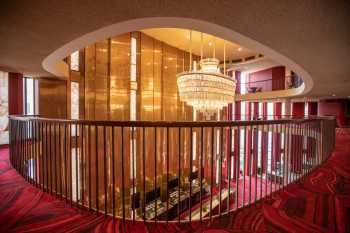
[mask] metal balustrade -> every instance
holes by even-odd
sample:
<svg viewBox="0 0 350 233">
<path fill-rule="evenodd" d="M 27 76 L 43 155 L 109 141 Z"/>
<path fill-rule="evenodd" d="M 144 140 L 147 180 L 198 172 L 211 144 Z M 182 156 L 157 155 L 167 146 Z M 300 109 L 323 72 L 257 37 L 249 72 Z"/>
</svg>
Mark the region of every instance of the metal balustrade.
<svg viewBox="0 0 350 233">
<path fill-rule="evenodd" d="M 309 118 L 301 119 L 285 118 L 273 120 L 202 122 L 154 122 L 132 121 L 127 122 L 49 119 L 37 117 L 10 116 L 10 160 L 13 167 L 30 183 L 46 192 L 66 200 L 70 204 L 79 206 L 117 218 L 148 221 L 167 221 L 188 222 L 213 218 L 272 197 L 274 193 L 285 189 L 287 185 L 302 179 L 329 157 L 334 146 L 335 132 L 335 120 L 331 118 Z"/>
</svg>

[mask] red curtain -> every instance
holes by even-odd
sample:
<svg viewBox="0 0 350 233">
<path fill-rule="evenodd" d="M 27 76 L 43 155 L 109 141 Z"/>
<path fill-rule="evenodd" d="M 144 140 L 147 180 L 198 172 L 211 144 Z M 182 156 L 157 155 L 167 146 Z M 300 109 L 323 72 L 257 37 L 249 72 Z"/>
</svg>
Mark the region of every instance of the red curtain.
<svg viewBox="0 0 350 233">
<path fill-rule="evenodd" d="M 14 115 L 19 114 L 19 115 L 23 114 L 23 75 L 19 73 L 9 73 L 9 90 L 8 95 L 9 95 L 8 99 L 9 105 L 9 115 Z"/>
<path fill-rule="evenodd" d="M 318 103 L 316 102 L 308 102 L 308 114 L 312 116 L 316 116 L 318 111 Z"/>
<path fill-rule="evenodd" d="M 292 105 L 292 113 L 293 117 L 297 117 L 298 118 L 300 117 L 304 117 L 305 103 L 303 102 L 293 102 Z"/>
</svg>

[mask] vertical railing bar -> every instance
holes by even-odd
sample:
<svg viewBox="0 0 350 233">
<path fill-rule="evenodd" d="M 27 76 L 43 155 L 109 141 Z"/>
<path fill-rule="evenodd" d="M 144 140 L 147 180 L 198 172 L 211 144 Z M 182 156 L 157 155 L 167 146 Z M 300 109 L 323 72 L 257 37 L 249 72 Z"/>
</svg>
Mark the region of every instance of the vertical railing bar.
<svg viewBox="0 0 350 233">
<path fill-rule="evenodd" d="M 142 163 L 143 169 L 143 217 L 144 223 L 146 220 L 146 169 L 145 171 L 146 167 L 145 163 L 146 157 L 146 138 L 145 133 L 146 129 L 145 127 L 141 128 L 143 129 L 143 140 L 142 151 L 143 159 Z"/>
<path fill-rule="evenodd" d="M 189 167 L 190 165 L 189 174 L 189 183 L 190 181 L 189 188 L 190 192 L 189 199 L 189 221 L 191 224 L 192 218 L 192 185 L 192 172 L 193 148 L 193 130 L 191 126 L 190 128 L 190 162 Z"/>
<path fill-rule="evenodd" d="M 92 168 L 91 163 L 91 152 L 92 148 L 91 137 L 91 125 L 88 125 L 88 144 L 87 142 L 88 148 L 88 152 L 89 168 L 89 180 L 88 178 L 89 184 L 89 191 L 88 189 L 89 197 L 89 201 L 88 206 L 89 204 L 89 210 L 93 209 L 92 208 L 92 199 L 91 180 L 92 182 L 91 171 Z"/>
<path fill-rule="evenodd" d="M 33 166 L 32 170 L 33 182 L 36 187 L 37 187 L 36 170 L 36 155 L 35 150 L 36 142 L 35 138 L 36 134 L 34 126 L 34 120 L 31 120 L 31 142 L 32 156 Z M 9 128 L 9 134 L 12 134 L 11 133 L 11 128 Z M 9 139 L 11 140 L 11 136 L 12 135 L 9 135 Z M 10 140 L 10 148 L 11 146 L 11 142 Z M 11 127 L 11 125 L 8 126 Z M 9 123 L 10 125 L 10 122 Z"/>
<path fill-rule="evenodd" d="M 32 162 L 31 173 L 30 171 L 32 178 L 32 182 L 33 186 L 36 186 L 35 168 L 35 161 L 36 163 L 34 147 L 35 147 L 35 137 L 34 124 L 33 120 L 30 120 L 30 128 L 31 138 L 30 142 L 31 148 L 31 161 L 34 161 Z M 11 140 L 10 136 L 11 132 L 10 132 L 11 130 L 10 121 L 8 126 L 9 142 L 9 150 L 11 146 Z M 9 153 L 11 153 L 10 151 Z"/>
<path fill-rule="evenodd" d="M 296 178 L 297 182 L 299 182 L 300 174 L 301 171 L 298 170 L 301 169 L 300 163 L 301 157 L 301 144 L 300 146 L 302 139 L 301 141 L 302 137 L 300 131 L 300 124 L 298 123 L 296 127 L 296 132 L 298 137 L 297 144 L 297 154 L 296 161 L 297 167 L 296 165 L 297 169 Z"/>
<path fill-rule="evenodd" d="M 107 194 L 107 145 L 106 130 L 106 126 L 103 126 L 103 130 L 104 152 L 104 156 L 103 160 L 104 164 L 104 206 L 105 216 L 107 216 L 107 203 L 108 199 Z"/>
<path fill-rule="evenodd" d="M 27 182 L 31 182 L 30 181 L 28 173 L 28 156 L 29 158 L 28 153 L 28 128 L 27 121 L 24 121 L 24 145 L 25 157 L 25 161 L 24 165 L 25 163 L 24 169 L 25 167 L 24 171 L 25 177 Z"/>
<path fill-rule="evenodd" d="M 26 128 L 25 122 L 22 122 L 22 174 L 27 181 L 26 168 L 26 145 L 25 147 L 26 139 L 26 130 L 25 126 Z"/>
<path fill-rule="evenodd" d="M 263 126 L 263 130 L 265 134 L 264 143 L 266 147 L 265 152 L 266 150 L 265 159 L 265 194 L 264 198 L 267 199 L 268 181 L 268 166 L 269 146 L 268 147 L 269 141 L 269 126 L 270 125 L 266 124 L 264 125 Z M 264 131 L 266 130 L 267 132 Z"/>
<path fill-rule="evenodd" d="M 24 147 L 23 143 L 24 137 L 23 139 L 24 135 L 23 122 L 20 122 L 19 125 L 20 131 L 19 129 L 20 133 L 19 143 L 20 151 L 20 167 L 19 165 L 20 173 L 23 177 L 24 175 L 24 160 L 25 162 L 24 153 Z"/>
<path fill-rule="evenodd" d="M 232 127 L 230 126 L 228 130 L 229 130 L 229 135 L 231 135 L 230 141 L 231 143 L 231 148 L 225 150 L 229 152 L 230 153 L 226 153 L 227 172 L 227 177 L 228 183 L 227 187 L 228 193 L 229 194 L 227 200 L 227 204 L 226 210 L 227 208 L 227 214 L 230 210 L 230 193 L 231 179 L 230 179 L 231 174 L 231 170 L 232 150 L 232 145 L 234 146 L 234 140 L 232 143 L 232 138 L 235 138 L 234 133 L 232 133 Z M 237 204 L 236 200 L 234 200 L 235 204 L 236 209 L 237 208 Z M 236 153 L 236 149 L 234 148 L 234 153 Z M 237 194 L 237 189 L 236 192 Z M 235 156 L 234 158 L 236 158 Z"/>
<path fill-rule="evenodd" d="M 234 161 L 234 165 L 235 169 L 233 167 L 233 169 L 235 172 L 234 176 L 235 176 L 236 187 L 235 194 L 235 205 L 237 210 L 239 208 L 239 204 L 238 200 L 239 196 L 239 185 L 240 167 L 240 149 L 239 151 L 240 146 L 237 147 L 239 148 L 236 148 L 236 145 L 235 140 L 237 140 L 238 144 L 239 145 L 240 145 L 240 126 L 238 126 L 236 131 L 238 135 L 234 134 L 235 131 L 233 131 L 234 136 L 233 144 L 234 146 L 234 159 L 237 161 Z M 231 161 L 232 157 L 230 154 L 229 168 L 230 166 L 229 179 L 229 194 L 231 185 L 230 176 L 232 167 L 231 166 Z M 230 130 L 232 133 L 232 129 L 230 126 Z M 228 210 L 230 210 L 229 207 Z"/>
<path fill-rule="evenodd" d="M 68 164 L 67 155 L 67 147 L 68 149 L 67 142 L 67 124 L 64 124 L 64 154 L 65 160 L 64 158 L 65 162 L 64 164 L 65 170 L 65 200 L 67 203 L 68 195 L 68 167 L 67 162 Z"/>
<path fill-rule="evenodd" d="M 28 181 L 27 166 L 27 128 L 26 121 L 24 121 L 23 124 L 23 149 L 24 155 L 23 172 L 24 176 L 26 180 L 27 181 Z"/>
<path fill-rule="evenodd" d="M 45 132 L 46 130 L 45 137 L 45 152 L 46 168 L 46 190 L 47 194 L 49 192 L 48 187 L 49 189 L 48 185 L 49 186 L 48 182 L 49 176 L 49 170 L 48 153 L 49 153 L 48 150 L 48 144 L 49 146 L 48 139 L 48 124 L 46 121 L 45 126 Z"/>
<path fill-rule="evenodd" d="M 136 213 L 135 204 L 135 171 L 135 155 L 134 140 L 135 134 L 134 136 L 135 130 L 133 126 L 131 129 L 131 136 L 132 140 L 131 141 L 132 145 L 131 150 L 132 148 L 132 178 L 133 176 L 132 183 L 132 193 L 133 191 L 132 199 L 132 203 L 133 207 L 132 218 L 134 222 L 135 220 L 135 211 Z"/>
<path fill-rule="evenodd" d="M 246 153 L 247 147 L 246 149 L 247 145 L 246 140 L 247 142 L 246 137 L 246 126 L 244 126 L 243 133 L 243 141 L 244 139 L 243 148 L 243 188 L 242 192 L 243 190 L 242 198 L 243 196 L 242 207 L 246 206 L 245 205 L 245 185 L 246 181 L 245 183 L 246 177 L 246 157 L 247 157 Z"/>
<path fill-rule="evenodd" d="M 181 129 L 182 128 L 178 127 L 178 201 L 177 205 L 178 211 L 178 224 L 180 224 L 180 213 L 181 215 L 180 208 L 180 202 L 181 198 L 180 197 L 181 177 Z"/>
<path fill-rule="evenodd" d="M 39 159 L 40 157 L 39 165 L 40 169 L 39 173 L 40 187 L 43 191 L 44 188 L 44 184 L 43 179 L 44 179 L 43 170 L 44 165 L 43 162 L 43 143 L 43 123 L 39 121 L 38 120 L 39 132 Z"/>
<path fill-rule="evenodd" d="M 95 190 L 96 194 L 95 200 L 96 202 L 95 206 L 96 204 L 97 215 L 99 212 L 99 174 L 98 170 L 99 170 L 98 156 L 99 152 L 98 139 L 98 127 L 99 126 L 95 125 L 95 168 L 96 172 L 95 181 L 96 186 Z"/>
<path fill-rule="evenodd" d="M 270 124 L 269 127 L 271 130 L 271 150 L 270 167 L 270 198 L 272 198 L 273 188 L 273 179 L 272 174 L 273 170 L 272 169 L 272 165 L 274 161 L 272 161 L 277 159 L 275 158 L 274 160 L 274 125 L 272 124 Z"/>
<path fill-rule="evenodd" d="M 154 193 L 157 194 L 157 127 L 154 127 L 154 180 L 155 178 L 154 185 Z M 155 222 L 157 222 L 157 197 L 156 195 L 154 202 L 155 200 Z"/>
<path fill-rule="evenodd" d="M 81 172 L 81 184 L 82 188 L 81 197 L 82 206 L 85 206 L 85 171 L 86 171 L 85 167 L 86 157 L 85 159 L 84 142 L 84 134 L 85 126 L 83 122 L 81 125 L 81 132 L 80 136 L 81 140 L 81 166 L 80 164 Z"/>
<path fill-rule="evenodd" d="M 223 149 L 224 145 L 223 141 L 223 127 L 221 127 L 221 132 L 220 139 L 221 143 L 220 150 L 219 167 L 220 165 L 219 176 L 219 215 L 221 218 L 221 208 L 222 196 L 221 198 L 222 192 L 222 165 Z M 230 197 L 230 193 L 228 193 L 228 198 Z M 230 149 L 231 151 L 231 148 Z"/>
<path fill-rule="evenodd" d="M 19 170 L 20 174 L 22 174 L 23 176 L 24 172 L 23 173 L 24 169 L 23 167 L 24 161 L 24 152 L 23 147 L 24 149 L 23 144 L 23 122 L 19 122 L 19 130 L 20 134 L 19 141 L 19 145 L 20 157 L 19 162 L 20 160 Z"/>
<path fill-rule="evenodd" d="M 212 214 L 213 210 L 212 207 L 213 191 L 213 187 L 214 181 L 213 183 L 214 169 L 214 137 L 214 127 L 211 127 L 211 150 L 212 148 L 211 155 L 211 177 L 210 194 L 210 204 L 209 217 L 211 221 L 212 219 Z"/>
<path fill-rule="evenodd" d="M 258 167 L 259 145 L 258 137 L 259 135 L 259 125 L 256 125 L 255 127 L 255 131 L 256 131 L 254 135 L 255 139 L 255 142 L 256 144 L 254 148 L 255 150 L 255 164 L 254 162 L 255 168 L 255 199 L 254 199 L 256 204 L 257 200 L 257 183 L 258 175 L 257 177 L 258 171 Z"/>
<path fill-rule="evenodd" d="M 305 175 L 304 162 L 305 162 L 304 149 L 304 132 L 305 134 L 304 130 L 305 124 L 303 123 L 301 123 L 299 127 L 300 128 L 300 132 L 301 138 L 302 139 L 300 143 L 301 143 L 301 148 L 300 146 L 301 154 L 301 180 L 303 180 Z"/>
<path fill-rule="evenodd" d="M 166 182 L 167 186 L 166 187 L 166 210 L 167 214 L 166 218 L 166 222 L 168 225 L 169 215 L 169 127 L 166 128 L 166 133 L 167 137 L 166 140 L 167 144 L 167 148 L 166 155 L 167 153 L 166 161 Z"/>
<path fill-rule="evenodd" d="M 309 160 L 310 152 L 308 136 L 309 132 L 309 122 L 308 122 L 304 124 L 304 130 L 305 144 L 306 148 L 305 149 L 305 155 L 306 169 L 306 173 L 304 174 L 309 175 L 310 171 Z"/>
<path fill-rule="evenodd" d="M 49 149 L 50 147 L 49 152 L 49 156 L 50 170 L 49 168 L 50 174 L 49 172 L 50 176 L 50 193 L 52 196 L 53 192 L 53 181 L 54 183 L 53 178 L 54 178 L 53 175 L 53 168 L 52 151 L 52 124 L 54 124 L 50 122 L 49 125 L 49 145 L 50 143 Z"/>
<path fill-rule="evenodd" d="M 264 152 L 263 147 L 264 141 L 263 137 L 264 133 L 263 130 L 264 130 L 263 126 L 264 125 L 260 126 L 260 132 L 261 130 L 260 137 L 261 146 L 260 155 L 260 201 L 262 201 L 263 193 L 263 166 L 264 168 L 263 163 L 263 150 Z M 258 138 L 259 136 L 259 129 L 258 131 Z"/>
<path fill-rule="evenodd" d="M 280 124 L 276 124 L 278 125 L 275 125 L 276 129 L 276 138 L 279 143 L 276 142 L 276 146 L 279 146 L 276 149 L 276 155 L 275 164 L 276 176 L 275 181 L 276 179 L 275 187 L 275 191 L 279 191 L 280 187 L 280 167 L 282 166 L 277 167 L 277 157 L 279 158 L 279 162 L 281 166 L 281 138 L 280 128 Z"/>
<path fill-rule="evenodd" d="M 18 151 L 19 155 L 18 164 L 19 173 L 22 174 L 22 163 L 23 159 L 22 146 L 22 122 L 18 122 L 18 130 L 19 134 L 18 141 Z"/>
<path fill-rule="evenodd" d="M 25 178 L 25 179 L 28 183 L 27 168 L 27 149 L 26 145 L 27 139 L 27 131 L 26 127 L 27 129 L 26 121 L 24 121 L 23 124 L 23 153 L 24 157 L 23 170 L 23 174 Z"/>
<path fill-rule="evenodd" d="M 114 222 L 115 220 L 115 135 L 114 128 L 113 126 L 111 127 L 112 131 L 112 156 L 111 154 L 112 158 L 112 209 L 113 223 L 116 223 Z"/>
<path fill-rule="evenodd" d="M 73 146 L 72 143 L 73 143 L 72 138 L 72 123 L 69 123 L 69 151 L 68 155 L 69 159 L 69 172 L 70 176 L 69 177 L 69 183 L 70 205 L 74 204 L 73 203 L 73 186 L 72 181 L 73 183 L 73 179 L 72 172 L 73 174 L 72 159 L 73 156 L 72 151 Z"/>
<path fill-rule="evenodd" d="M 58 123 L 58 136 L 59 140 L 58 140 L 59 156 L 59 169 L 60 185 L 60 196 L 62 199 L 63 193 L 63 183 L 62 178 L 63 180 L 62 175 L 62 163 L 61 146 L 61 123 Z"/>
<path fill-rule="evenodd" d="M 58 196 L 58 183 L 57 181 L 58 179 L 57 172 L 58 174 L 57 170 L 59 166 L 57 166 L 57 134 L 56 130 L 57 132 L 57 127 L 56 123 L 53 124 L 54 134 L 54 156 L 55 172 L 55 193 L 57 198 Z"/>
<path fill-rule="evenodd" d="M 277 139 L 278 133 L 278 125 L 274 124 L 271 126 L 273 127 L 272 140 L 273 145 L 272 148 L 272 153 L 274 153 L 274 161 L 273 159 L 274 165 L 274 171 L 275 173 L 274 178 L 273 193 L 275 193 L 278 186 L 277 185 L 277 160 L 278 152 L 277 147 L 278 143 L 274 139 L 278 140 Z M 276 137 L 273 136 L 277 135 L 276 136 Z"/>
<path fill-rule="evenodd" d="M 25 124 L 25 153 L 26 157 L 25 166 L 25 170 L 26 178 L 27 182 L 31 183 L 31 180 L 29 172 L 29 156 L 30 158 L 29 149 L 29 127 L 28 120 L 26 120 L 24 124 Z"/>
<path fill-rule="evenodd" d="M 114 126 L 112 126 L 112 208 L 113 224 L 115 220 L 115 163 L 115 157 L 114 136 L 115 138 L 114 131 Z"/>
<path fill-rule="evenodd" d="M 122 211 L 123 223 L 125 220 L 125 192 L 124 173 L 124 128 L 122 125 L 121 130 L 121 154 L 122 172 Z"/>
<path fill-rule="evenodd" d="M 291 148 L 291 170 L 290 177 L 291 175 L 291 180 L 292 184 L 294 182 L 295 174 L 295 150 L 296 152 L 295 144 L 296 142 L 295 137 L 296 139 L 295 135 L 296 131 L 295 133 L 295 123 L 293 123 L 292 128 L 292 136 L 291 145 L 290 150 Z"/>
<path fill-rule="evenodd" d="M 293 131 L 292 124 L 290 123 L 288 124 L 289 128 L 289 131 L 288 136 L 289 134 L 288 147 L 288 170 L 287 168 L 288 175 L 287 173 L 288 177 L 288 182 L 287 182 L 288 184 L 292 182 L 292 176 L 291 178 L 292 168 L 292 153 L 291 149 L 293 140 L 292 134 L 293 136 Z"/>
<path fill-rule="evenodd" d="M 34 135 L 33 122 L 31 119 L 29 122 L 30 129 L 29 131 L 30 135 L 30 139 L 29 144 L 30 142 L 31 157 L 31 161 L 33 161 L 33 163 L 30 170 L 32 171 L 30 171 L 32 183 L 34 186 L 36 182 L 35 181 L 34 170 L 35 162 L 34 164 L 35 159 L 34 154 Z"/>
<path fill-rule="evenodd" d="M 203 151 L 204 147 L 203 143 L 204 141 L 204 137 L 203 126 L 201 126 L 201 147 L 200 164 L 200 222 L 202 222 L 202 208 L 203 202 L 202 198 L 203 193 L 202 192 L 203 186 L 202 182 L 203 182 Z"/>
<path fill-rule="evenodd" d="M 286 173 L 286 158 L 287 154 L 286 147 L 286 140 L 287 136 L 286 133 L 287 129 L 286 131 L 287 124 L 285 122 L 283 125 L 283 136 L 284 134 L 283 139 L 283 180 L 282 191 L 286 190 L 285 189 L 286 184 L 285 182 L 286 180 L 285 181 Z"/>
<path fill-rule="evenodd" d="M 254 131 L 253 133 L 253 128 L 252 123 L 249 128 L 250 132 L 248 144 L 249 151 L 248 155 L 249 155 L 248 163 L 249 162 L 248 166 L 249 182 L 249 191 L 248 198 L 249 196 L 248 202 L 249 207 L 251 204 L 251 191 L 252 183 L 251 185 L 252 168 L 253 157 L 254 151 L 252 147 L 254 142 L 253 141 Z"/>
<path fill-rule="evenodd" d="M 79 174 L 78 168 L 79 158 L 78 160 L 79 155 L 78 151 L 79 147 L 78 142 L 78 132 L 79 132 L 78 128 L 78 124 L 75 124 L 75 156 L 75 171 L 76 193 L 76 204 L 79 204 L 79 196 L 78 189 L 79 185 L 78 172 Z"/>
</svg>

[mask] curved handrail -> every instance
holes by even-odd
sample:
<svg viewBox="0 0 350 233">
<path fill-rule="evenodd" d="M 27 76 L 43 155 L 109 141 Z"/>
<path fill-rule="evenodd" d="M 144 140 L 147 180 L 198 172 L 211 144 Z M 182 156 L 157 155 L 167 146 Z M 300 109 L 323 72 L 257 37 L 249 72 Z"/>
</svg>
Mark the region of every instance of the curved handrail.
<svg viewBox="0 0 350 233">
<path fill-rule="evenodd" d="M 171 221 L 186 222 L 213 218 L 244 207 L 261 199 L 270 198 L 274 192 L 282 190 L 289 184 L 295 182 L 309 173 L 327 159 L 334 145 L 334 135 L 335 119 L 328 117 L 315 117 L 295 119 L 291 117 L 287 119 L 222 122 L 172 122 L 75 120 L 42 118 L 35 116 L 10 116 L 10 161 L 13 166 L 27 181 L 49 193 L 62 197 L 71 203 L 115 217 L 126 219 L 149 221 Z"/>
</svg>

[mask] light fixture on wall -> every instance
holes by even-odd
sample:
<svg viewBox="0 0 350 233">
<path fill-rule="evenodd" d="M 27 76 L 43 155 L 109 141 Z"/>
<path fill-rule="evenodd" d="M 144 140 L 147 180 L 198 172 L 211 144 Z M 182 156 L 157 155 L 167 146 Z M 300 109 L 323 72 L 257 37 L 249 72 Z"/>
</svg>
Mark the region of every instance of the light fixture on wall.
<svg viewBox="0 0 350 233">
<path fill-rule="evenodd" d="M 179 92 L 180 100 L 185 102 L 194 108 L 194 110 L 204 113 L 207 119 L 208 119 L 219 110 L 226 106 L 234 101 L 235 91 L 235 80 L 228 76 L 226 76 L 226 66 L 224 62 L 224 74 L 221 73 L 219 67 L 219 60 L 215 58 L 215 44 L 213 44 L 213 57 L 203 59 L 203 34 L 201 34 L 201 52 L 200 69 L 195 72 L 192 68 L 192 30 L 190 33 L 190 68 L 188 72 L 182 72 L 177 75 L 177 83 Z M 224 45 L 224 61 L 226 60 L 225 45 Z"/>
</svg>

